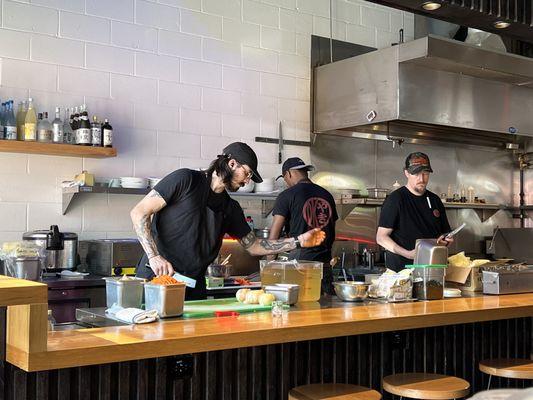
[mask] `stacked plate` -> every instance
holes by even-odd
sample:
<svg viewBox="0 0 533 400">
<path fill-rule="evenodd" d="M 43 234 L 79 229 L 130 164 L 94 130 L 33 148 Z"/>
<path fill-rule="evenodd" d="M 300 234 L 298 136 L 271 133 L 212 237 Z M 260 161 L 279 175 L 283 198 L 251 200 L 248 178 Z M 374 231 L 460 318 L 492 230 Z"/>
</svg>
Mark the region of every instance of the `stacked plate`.
<svg viewBox="0 0 533 400">
<path fill-rule="evenodd" d="M 155 188 L 153 187 L 162 179 L 160 178 L 155 178 L 151 177 L 149 178 L 148 179 L 149 187 L 151 188 Z"/>
<path fill-rule="evenodd" d="M 120 183 L 123 188 L 140 189 L 146 189 L 148 186 L 148 179 L 144 178 L 134 177 L 121 177 L 120 179 Z"/>
</svg>

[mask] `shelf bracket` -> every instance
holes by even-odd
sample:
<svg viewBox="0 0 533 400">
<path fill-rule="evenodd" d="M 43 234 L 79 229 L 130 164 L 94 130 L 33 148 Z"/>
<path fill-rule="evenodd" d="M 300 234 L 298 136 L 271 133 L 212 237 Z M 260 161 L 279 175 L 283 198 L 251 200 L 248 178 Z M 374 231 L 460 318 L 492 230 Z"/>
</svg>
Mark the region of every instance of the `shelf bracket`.
<svg viewBox="0 0 533 400">
<path fill-rule="evenodd" d="M 71 203 L 78 192 L 69 192 L 64 190 L 62 193 L 62 215 L 65 215 L 67 212 Z"/>
<path fill-rule="evenodd" d="M 267 199 L 262 199 L 261 202 L 261 208 L 262 212 L 261 213 L 263 218 L 267 218 L 268 216 L 273 210 L 275 204 L 275 200 Z"/>
</svg>

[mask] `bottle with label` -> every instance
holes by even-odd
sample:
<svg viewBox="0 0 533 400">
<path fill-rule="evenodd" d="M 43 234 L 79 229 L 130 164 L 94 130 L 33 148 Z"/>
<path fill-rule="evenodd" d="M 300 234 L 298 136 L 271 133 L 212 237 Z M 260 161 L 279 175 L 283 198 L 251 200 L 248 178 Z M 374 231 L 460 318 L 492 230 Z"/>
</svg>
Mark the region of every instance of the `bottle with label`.
<svg viewBox="0 0 533 400">
<path fill-rule="evenodd" d="M 55 111 L 55 118 L 52 122 L 52 130 L 53 134 L 52 137 L 52 141 L 55 143 L 63 143 L 63 121 L 61 121 L 60 116 L 60 108 L 56 106 Z"/>
<path fill-rule="evenodd" d="M 102 125 L 103 145 L 105 147 L 113 147 L 113 129 L 111 125 L 109 123 L 108 119 L 104 119 L 104 124 Z"/>
<path fill-rule="evenodd" d="M 48 119 L 48 112 L 39 113 L 39 120 L 37 128 L 37 138 L 39 142 L 50 143 L 52 142 L 53 133 L 52 132 L 52 127 Z"/>
<path fill-rule="evenodd" d="M 67 144 L 74 144 L 74 134 L 71 125 L 72 120 L 70 118 L 74 117 L 70 114 L 70 110 L 71 111 L 68 107 L 65 111 L 65 115 L 63 125 L 63 142 Z"/>
<path fill-rule="evenodd" d="M 82 107 L 80 115 L 78 128 L 76 130 L 76 145 L 91 146 L 91 125 L 89 121 L 88 113 L 84 106 Z"/>
<path fill-rule="evenodd" d="M 37 116 L 34 108 L 33 107 L 33 99 L 29 97 L 28 102 L 28 108 L 25 116 L 24 127 L 24 141 L 36 141 L 37 137 Z"/>
<path fill-rule="evenodd" d="M 13 109 L 13 101 L 11 100 L 8 104 L 8 109 L 6 115 L 4 127 L 4 138 L 7 140 L 17 140 L 17 125 L 16 120 Z"/>
<path fill-rule="evenodd" d="M 72 117 L 72 129 L 75 133 L 79 127 L 79 113 L 77 105 L 74 109 L 74 113 Z"/>
<path fill-rule="evenodd" d="M 101 125 L 98 120 L 97 116 L 93 116 L 93 121 L 91 124 L 91 142 L 92 146 L 97 147 L 102 147 L 102 132 Z"/>
<path fill-rule="evenodd" d="M 17 112 L 16 118 L 17 130 L 17 140 L 24 140 L 24 125 L 26 112 L 27 110 L 26 105 L 26 101 L 21 101 L 23 102 L 19 102 L 19 106 Z"/>
</svg>

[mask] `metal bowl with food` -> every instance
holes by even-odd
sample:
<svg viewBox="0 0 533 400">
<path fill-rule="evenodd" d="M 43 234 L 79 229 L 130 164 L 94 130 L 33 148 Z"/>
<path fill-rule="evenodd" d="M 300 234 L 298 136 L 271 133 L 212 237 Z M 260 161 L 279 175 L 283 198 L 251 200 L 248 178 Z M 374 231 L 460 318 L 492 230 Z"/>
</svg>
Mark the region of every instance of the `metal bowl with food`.
<svg viewBox="0 0 533 400">
<path fill-rule="evenodd" d="M 353 281 L 345 281 L 343 282 L 333 282 L 334 288 L 336 294 L 341 300 L 346 301 L 361 301 L 365 299 L 368 295 L 368 289 L 369 285 L 363 282 Z"/>
<path fill-rule="evenodd" d="M 208 266 L 207 271 L 208 276 L 213 277 L 219 277 L 226 278 L 230 276 L 231 274 L 231 265 L 229 264 L 212 264 Z"/>
</svg>

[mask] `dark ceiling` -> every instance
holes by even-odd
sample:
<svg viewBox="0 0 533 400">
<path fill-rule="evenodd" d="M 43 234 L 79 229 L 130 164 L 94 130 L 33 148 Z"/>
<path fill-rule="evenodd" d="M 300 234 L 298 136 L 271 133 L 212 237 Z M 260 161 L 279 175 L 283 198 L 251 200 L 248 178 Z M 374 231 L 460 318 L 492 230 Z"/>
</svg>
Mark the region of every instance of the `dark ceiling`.
<svg viewBox="0 0 533 400">
<path fill-rule="evenodd" d="M 366 0 L 371 2 L 416 13 L 461 25 L 471 27 L 498 34 L 509 39 L 512 39 L 533 43 L 533 0 L 433 0 L 442 4 L 440 9 L 433 11 L 426 11 L 420 6 L 428 0 Z M 499 20 L 511 23 L 507 29 L 496 29 L 493 24 Z"/>
</svg>

